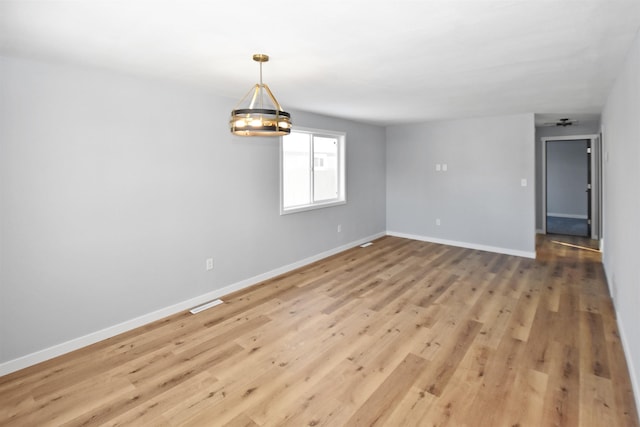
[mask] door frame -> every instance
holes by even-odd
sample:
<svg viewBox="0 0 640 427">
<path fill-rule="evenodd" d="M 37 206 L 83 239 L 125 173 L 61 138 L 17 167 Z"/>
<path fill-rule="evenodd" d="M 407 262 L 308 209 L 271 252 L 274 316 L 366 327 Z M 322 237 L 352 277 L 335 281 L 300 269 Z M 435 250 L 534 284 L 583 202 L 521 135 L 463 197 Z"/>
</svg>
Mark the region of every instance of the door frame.
<svg viewBox="0 0 640 427">
<path fill-rule="evenodd" d="M 597 134 L 588 134 L 584 135 L 556 136 L 541 137 L 542 145 L 542 230 L 543 234 L 547 234 L 547 169 L 546 161 L 547 157 L 547 142 L 552 141 L 590 140 L 589 145 L 591 149 L 590 164 L 591 173 L 589 182 L 591 189 L 589 210 L 591 214 L 590 235 L 591 239 L 602 239 L 601 223 L 602 203 L 602 187 L 601 183 L 602 179 L 600 171 L 602 170 L 601 145 L 600 136 Z"/>
</svg>

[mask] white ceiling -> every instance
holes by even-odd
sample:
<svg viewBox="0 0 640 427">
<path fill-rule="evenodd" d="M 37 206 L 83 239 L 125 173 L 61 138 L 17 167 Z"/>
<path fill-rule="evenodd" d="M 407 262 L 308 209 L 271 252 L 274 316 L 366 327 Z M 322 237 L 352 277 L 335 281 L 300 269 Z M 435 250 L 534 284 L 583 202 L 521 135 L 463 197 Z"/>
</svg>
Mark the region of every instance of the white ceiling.
<svg viewBox="0 0 640 427">
<path fill-rule="evenodd" d="M 273 2 L 253 0 L 231 1 L 110 1 L 88 0 L 58 1 L 0 0 L 0 53 L 89 65 L 193 83 L 230 99 L 230 109 L 258 79 L 258 66 L 251 58 L 253 53 L 268 53 L 272 58 L 264 67 L 264 78 L 284 108 L 299 109 L 382 124 L 423 121 L 434 119 L 531 112 L 562 116 L 598 114 L 640 25 L 640 0 L 476 0 L 472 1 L 386 0 L 326 0 L 322 1 L 282 0 Z"/>
</svg>

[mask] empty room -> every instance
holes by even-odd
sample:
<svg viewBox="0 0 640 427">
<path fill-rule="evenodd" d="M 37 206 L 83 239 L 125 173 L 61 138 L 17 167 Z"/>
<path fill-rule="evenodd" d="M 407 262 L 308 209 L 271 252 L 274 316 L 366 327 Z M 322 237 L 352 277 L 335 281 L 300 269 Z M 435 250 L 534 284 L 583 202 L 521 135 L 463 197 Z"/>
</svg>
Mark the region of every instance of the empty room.
<svg viewBox="0 0 640 427">
<path fill-rule="evenodd" d="M 0 0 L 0 425 L 5 426 L 588 426 L 640 426 L 640 226 L 640 2 L 633 0 L 536 1 L 532 0 L 263 2 L 55 0 Z"/>
</svg>

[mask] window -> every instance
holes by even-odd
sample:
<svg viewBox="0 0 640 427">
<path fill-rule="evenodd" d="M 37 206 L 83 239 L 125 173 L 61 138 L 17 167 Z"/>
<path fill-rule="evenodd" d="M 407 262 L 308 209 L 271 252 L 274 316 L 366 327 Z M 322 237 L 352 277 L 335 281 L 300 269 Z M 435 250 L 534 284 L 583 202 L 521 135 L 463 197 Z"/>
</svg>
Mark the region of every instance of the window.
<svg viewBox="0 0 640 427">
<path fill-rule="evenodd" d="M 344 157 L 345 134 L 329 131 L 296 128 L 288 135 L 282 137 L 281 150 L 281 214 L 285 214 L 346 203 L 345 190 L 345 166 Z"/>
</svg>

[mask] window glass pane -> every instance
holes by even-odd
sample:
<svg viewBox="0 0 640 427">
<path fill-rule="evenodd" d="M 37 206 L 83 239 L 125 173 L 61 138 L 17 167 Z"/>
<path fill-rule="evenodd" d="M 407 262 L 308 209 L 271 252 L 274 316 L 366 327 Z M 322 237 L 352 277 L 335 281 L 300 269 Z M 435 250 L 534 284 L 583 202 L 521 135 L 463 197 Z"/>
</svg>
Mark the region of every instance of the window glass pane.
<svg viewBox="0 0 640 427">
<path fill-rule="evenodd" d="M 283 149 L 283 168 L 282 172 L 283 180 L 283 202 L 284 208 L 295 206 L 306 205 L 311 203 L 311 181 L 310 160 L 311 154 L 310 134 L 304 133 L 290 132 L 292 133 L 282 138 Z"/>
<path fill-rule="evenodd" d="M 281 196 L 282 204 L 280 208 L 281 215 L 338 205 L 346 203 L 345 184 L 345 163 L 344 155 L 345 133 L 301 128 L 292 130 L 290 134 L 282 137 L 281 142 Z"/>
<path fill-rule="evenodd" d="M 338 140 L 334 137 L 327 137 L 313 136 L 314 167 L 313 169 L 314 177 L 314 189 L 313 194 L 314 202 L 318 201 L 338 199 Z"/>
</svg>

